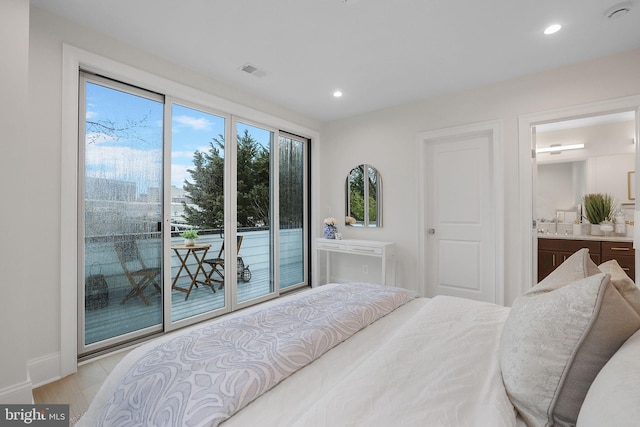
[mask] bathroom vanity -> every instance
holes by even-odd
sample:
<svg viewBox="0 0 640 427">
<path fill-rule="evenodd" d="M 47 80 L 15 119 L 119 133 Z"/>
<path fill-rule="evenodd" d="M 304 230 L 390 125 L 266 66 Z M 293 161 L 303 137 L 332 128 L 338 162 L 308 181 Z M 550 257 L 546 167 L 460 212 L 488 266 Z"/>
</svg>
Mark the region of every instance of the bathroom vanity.
<svg viewBox="0 0 640 427">
<path fill-rule="evenodd" d="M 563 262 L 567 258 L 580 249 L 587 248 L 593 261 L 598 265 L 614 258 L 631 279 L 635 281 L 635 256 L 633 248 L 633 239 L 629 237 L 590 236 L 586 235 L 577 236 L 567 235 L 550 235 L 538 235 L 538 281 L 542 280 Z"/>
</svg>

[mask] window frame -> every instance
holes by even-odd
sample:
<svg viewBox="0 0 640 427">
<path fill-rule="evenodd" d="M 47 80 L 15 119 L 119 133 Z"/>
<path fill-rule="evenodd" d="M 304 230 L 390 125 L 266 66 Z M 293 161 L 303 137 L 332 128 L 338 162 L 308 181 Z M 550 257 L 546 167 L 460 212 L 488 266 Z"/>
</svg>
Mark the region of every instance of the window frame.
<svg viewBox="0 0 640 427">
<path fill-rule="evenodd" d="M 78 240 L 78 163 L 79 129 L 78 114 L 80 69 L 143 88 L 150 91 L 164 94 L 168 98 L 186 100 L 195 105 L 201 105 L 216 111 L 224 111 L 228 114 L 243 118 L 244 122 L 266 123 L 277 129 L 287 129 L 290 133 L 301 135 L 316 143 L 310 146 L 313 150 L 310 156 L 317 159 L 320 136 L 318 131 L 308 127 L 218 96 L 178 82 L 64 43 L 62 51 L 63 68 L 62 73 L 61 148 L 61 207 L 60 230 L 61 234 L 60 253 L 60 376 L 66 376 L 77 371 L 77 338 L 78 330 L 77 326 Z M 310 225 L 319 221 L 316 215 L 312 214 L 311 221 L 307 224 L 308 233 L 315 237 L 319 232 L 318 228 Z M 309 202 L 312 207 L 317 206 L 317 186 L 311 188 Z M 312 182 L 319 182 L 314 177 L 317 173 L 317 168 L 312 168 L 308 173 Z M 313 267 L 313 273 L 307 285 L 313 286 L 317 273 Z M 170 218 L 164 218 L 164 227 L 170 226 Z M 311 244 L 306 247 L 309 255 L 315 248 Z"/>
</svg>

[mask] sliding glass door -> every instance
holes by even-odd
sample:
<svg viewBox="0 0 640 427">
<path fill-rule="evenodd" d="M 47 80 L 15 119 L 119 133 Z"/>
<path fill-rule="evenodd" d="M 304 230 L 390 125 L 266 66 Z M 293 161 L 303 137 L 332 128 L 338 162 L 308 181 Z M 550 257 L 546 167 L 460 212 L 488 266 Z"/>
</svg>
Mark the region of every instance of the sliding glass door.
<svg viewBox="0 0 640 427">
<path fill-rule="evenodd" d="M 307 282 L 307 253 L 305 249 L 307 245 L 307 189 L 308 141 L 300 137 L 280 132 L 278 144 L 279 157 L 278 166 L 279 173 L 278 192 L 279 244 L 279 263 L 279 289 L 293 288 Z"/>
<path fill-rule="evenodd" d="M 170 105 L 171 123 L 171 166 L 170 170 L 171 180 L 170 213 L 171 219 L 170 254 L 171 274 L 171 317 L 169 327 L 182 320 L 197 317 L 227 307 L 224 285 L 224 237 L 226 164 L 225 153 L 226 118 L 203 110 L 174 103 Z M 184 234 L 189 231 L 194 232 L 197 236 L 194 242 L 185 242 Z"/>
<path fill-rule="evenodd" d="M 80 202 L 82 213 L 79 274 L 85 281 L 79 290 L 79 353 L 82 354 L 162 329 L 162 243 L 160 229 L 162 214 L 161 206 L 163 182 L 162 152 L 163 148 L 163 99 L 159 95 L 95 76 L 82 74 L 80 90 L 84 116 L 80 123 L 80 156 L 82 172 Z"/>
<path fill-rule="evenodd" d="M 254 299 L 259 299 L 274 292 L 274 231 L 272 155 L 274 140 L 274 131 L 238 121 L 236 125 L 237 141 L 236 181 L 237 185 L 237 236 L 238 250 L 236 258 L 237 304 L 241 304 Z M 250 280 L 243 274 L 244 268 L 251 272 Z"/>
<path fill-rule="evenodd" d="M 80 128 L 78 200 L 82 219 L 78 227 L 79 243 L 78 282 L 79 356 L 85 356 L 153 334 L 178 328 L 278 296 L 282 291 L 300 288 L 308 284 L 308 191 L 308 140 L 193 104 L 88 73 L 81 73 L 80 102 Z"/>
</svg>

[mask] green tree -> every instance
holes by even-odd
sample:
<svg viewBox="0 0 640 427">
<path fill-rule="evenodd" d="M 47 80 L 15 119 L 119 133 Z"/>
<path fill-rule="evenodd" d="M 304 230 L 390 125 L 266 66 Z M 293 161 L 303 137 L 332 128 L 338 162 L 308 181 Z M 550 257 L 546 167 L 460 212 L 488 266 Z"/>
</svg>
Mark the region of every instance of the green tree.
<svg viewBox="0 0 640 427">
<path fill-rule="evenodd" d="M 237 136 L 237 213 L 238 227 L 249 227 L 269 225 L 270 201 L 270 165 L 269 150 L 261 145 L 245 130 L 244 134 Z M 188 224 L 202 228 L 222 228 L 224 223 L 224 158 L 221 154 L 224 150 L 224 137 L 220 135 L 209 144 L 210 148 L 208 154 L 198 151 L 194 152 L 194 168 L 188 170 L 193 181 L 185 180 L 183 187 L 191 200 L 197 207 L 190 207 L 184 204 L 185 216 Z"/>
<path fill-rule="evenodd" d="M 191 174 L 193 182 L 185 180 L 183 187 L 191 200 L 197 207 L 191 207 L 184 203 L 184 215 L 188 224 L 202 228 L 222 228 L 224 221 L 224 157 L 220 155 L 221 150 L 224 151 L 224 137 L 220 135 L 209 143 L 209 153 L 197 151 L 194 154 L 194 168 L 187 171 Z"/>
<path fill-rule="evenodd" d="M 237 137 L 238 150 L 237 159 L 237 215 L 238 227 L 266 226 L 270 225 L 270 161 L 269 150 L 261 145 L 248 132 L 245 128 L 244 134 Z"/>
</svg>

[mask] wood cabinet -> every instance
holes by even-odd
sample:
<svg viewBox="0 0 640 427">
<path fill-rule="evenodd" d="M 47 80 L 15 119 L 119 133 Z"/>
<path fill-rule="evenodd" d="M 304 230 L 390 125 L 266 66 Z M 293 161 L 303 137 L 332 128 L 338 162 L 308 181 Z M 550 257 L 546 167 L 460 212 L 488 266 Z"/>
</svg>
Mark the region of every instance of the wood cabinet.
<svg viewBox="0 0 640 427">
<path fill-rule="evenodd" d="M 576 240 L 558 239 L 544 239 L 538 239 L 538 282 L 546 277 L 571 255 L 582 248 L 588 248 L 591 259 L 597 264 L 600 264 L 601 245 L 599 241 Z"/>
<path fill-rule="evenodd" d="M 615 259 L 625 271 L 631 279 L 635 281 L 635 255 L 631 242 L 606 241 L 588 240 L 556 239 L 538 238 L 538 282 L 546 277 L 571 255 L 582 248 L 588 248 L 591 259 L 598 265 L 608 260 Z"/>
<path fill-rule="evenodd" d="M 615 259 L 621 267 L 631 279 L 635 281 L 635 254 L 632 242 L 618 242 L 602 241 L 601 246 L 602 250 L 601 255 L 602 263 L 612 259 Z"/>
</svg>

